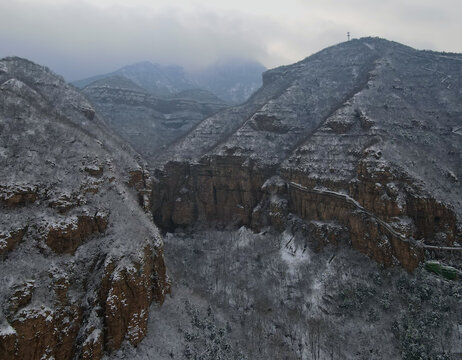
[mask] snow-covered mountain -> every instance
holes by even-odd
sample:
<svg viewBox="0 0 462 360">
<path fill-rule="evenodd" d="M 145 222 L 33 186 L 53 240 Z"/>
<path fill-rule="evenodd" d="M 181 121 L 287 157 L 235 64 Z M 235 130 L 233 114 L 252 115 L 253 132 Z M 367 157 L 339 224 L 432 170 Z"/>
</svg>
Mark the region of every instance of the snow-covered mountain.
<svg viewBox="0 0 462 360">
<path fill-rule="evenodd" d="M 125 66 L 111 73 L 96 76 L 73 82 L 76 87 L 83 88 L 97 80 L 118 75 L 123 76 L 143 88 L 150 93 L 158 97 L 168 97 L 185 90 L 202 89 L 210 91 L 218 97 L 230 104 L 242 103 L 249 98 L 251 94 L 261 86 L 261 75 L 266 69 L 262 65 L 255 61 L 239 59 L 220 61 L 199 70 L 189 72 L 179 66 L 165 66 L 148 62 L 142 62 Z"/>
<path fill-rule="evenodd" d="M 92 80 L 80 92 L 46 69 L 20 58 L 0 59 L 0 359 L 207 359 L 286 359 L 291 360 L 352 359 L 458 359 L 462 353 L 460 334 L 462 319 L 462 139 L 462 55 L 418 50 L 379 38 L 361 38 L 329 47 L 299 62 L 264 72 L 262 85 L 246 102 L 227 108 L 211 91 L 177 86 L 174 94 L 153 95 L 133 75 L 113 74 Z M 215 91 L 231 91 L 224 65 L 217 66 Z M 173 88 L 172 77 L 161 81 L 163 92 Z M 166 144 L 148 152 L 150 140 Z M 143 153 L 145 161 L 115 131 Z M 176 127 L 184 132 L 177 139 Z M 165 235 L 163 243 L 157 225 Z M 147 161 L 156 167 L 150 172 Z"/>
<path fill-rule="evenodd" d="M 111 131 L 82 94 L 48 69 L 21 58 L 5 58 L 0 61 L 0 359 L 99 359 L 107 352 L 119 348 L 125 339 L 136 346 L 145 335 L 150 301 L 162 302 L 168 289 L 164 263 L 162 239 L 149 214 L 151 185 L 146 164 L 134 150 Z"/>
<path fill-rule="evenodd" d="M 204 354 L 210 359 L 216 354 L 223 358 L 276 359 L 416 359 L 457 358 L 462 351 L 459 337 L 462 310 L 460 278 L 462 266 L 462 139 L 460 135 L 462 116 L 461 88 L 462 55 L 420 51 L 384 39 L 362 38 L 327 48 L 297 63 L 267 71 L 263 76 L 263 86 L 244 104 L 224 110 L 202 121 L 192 131 L 159 155 L 152 211 L 157 224 L 170 233 L 166 246 L 166 257 L 183 301 L 175 299 L 169 312 L 175 324 L 192 323 L 186 327 L 180 347 L 148 337 L 133 357 L 140 358 L 151 349 L 171 348 L 175 357 L 186 354 L 192 358 Z M 216 336 L 219 348 L 207 341 Z M 221 344 L 230 351 L 223 355 Z"/>
</svg>

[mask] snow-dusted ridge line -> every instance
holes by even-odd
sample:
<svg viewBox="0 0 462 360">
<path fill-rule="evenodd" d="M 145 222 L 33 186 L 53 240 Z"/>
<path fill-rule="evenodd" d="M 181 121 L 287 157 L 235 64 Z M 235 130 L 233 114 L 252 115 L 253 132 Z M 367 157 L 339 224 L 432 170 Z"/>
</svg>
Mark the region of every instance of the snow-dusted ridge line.
<svg viewBox="0 0 462 360">
<path fill-rule="evenodd" d="M 334 197 L 341 199 L 354 206 L 360 211 L 366 214 L 371 217 L 375 220 L 381 225 L 392 235 L 396 237 L 405 242 L 410 243 L 419 247 L 427 249 L 444 250 L 455 250 L 462 251 L 462 247 L 446 247 L 427 245 L 423 244 L 422 240 L 417 241 L 411 238 L 409 239 L 404 236 L 400 233 L 395 230 L 386 222 L 382 220 L 373 213 L 367 210 L 356 201 L 356 200 L 345 194 L 329 190 L 319 189 L 310 189 L 294 182 L 291 181 L 287 184 L 303 192 L 319 194 L 326 195 Z"/>
</svg>

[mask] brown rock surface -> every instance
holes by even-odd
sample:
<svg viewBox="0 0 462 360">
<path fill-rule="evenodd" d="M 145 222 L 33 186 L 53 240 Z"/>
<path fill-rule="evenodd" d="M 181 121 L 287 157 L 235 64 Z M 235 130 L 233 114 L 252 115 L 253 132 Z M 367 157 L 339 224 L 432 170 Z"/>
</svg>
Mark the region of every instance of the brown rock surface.
<svg viewBox="0 0 462 360">
<path fill-rule="evenodd" d="M 146 335 L 149 306 L 153 297 L 159 302 L 163 302 L 165 287 L 160 287 L 165 284 L 156 283 L 156 279 L 152 275 L 159 271 L 158 278 L 162 278 L 162 274 L 163 260 L 155 256 L 151 248 L 146 247 L 141 260 L 127 265 L 118 265 L 111 261 L 105 266 L 104 275 L 101 285 L 100 292 L 101 303 L 104 310 L 105 336 L 106 348 L 111 351 L 119 348 L 123 340 L 127 339 L 135 347 Z"/>
<path fill-rule="evenodd" d="M 13 207 L 22 206 L 31 203 L 33 203 L 39 198 L 37 186 L 29 185 L 22 185 L 6 186 L 0 185 L 0 199 L 5 206 L 9 207 Z"/>
<path fill-rule="evenodd" d="M 12 230 L 5 232 L 0 232 L 0 255 L 6 254 L 8 252 L 14 249 L 22 240 L 27 230 L 26 226 L 25 228 L 16 229 L 11 231 Z"/>
<path fill-rule="evenodd" d="M 53 357 L 56 359 L 71 359 L 74 353 L 74 343 L 79 327 L 79 323 L 81 315 L 77 307 L 69 307 L 64 309 L 60 309 L 59 313 L 44 307 L 37 308 L 27 308 L 19 311 L 11 321 L 11 325 L 15 333 L 7 336 L 0 336 L 0 351 L 4 348 L 4 353 L 2 358 L 15 360 L 26 359 L 30 360 L 41 359 L 45 357 Z"/>
<path fill-rule="evenodd" d="M 262 193 L 260 189 L 264 182 L 265 176 L 255 163 L 246 160 L 240 157 L 218 157 L 204 158 L 199 164 L 193 164 L 172 162 L 167 164 L 163 172 L 156 172 L 158 182 L 154 185 L 157 191 L 153 192 L 153 213 L 156 224 L 166 228 L 192 224 L 197 221 L 201 222 L 244 225 L 250 225 L 252 211 L 262 197 Z"/>
<path fill-rule="evenodd" d="M 68 219 L 60 224 L 50 226 L 45 242 L 52 250 L 58 253 L 72 253 L 90 236 L 97 233 L 102 233 L 106 230 L 108 223 L 108 214 L 104 212 L 96 212 L 95 216 L 81 215 Z"/>
<path fill-rule="evenodd" d="M 101 359 L 104 353 L 104 341 L 102 332 L 98 329 L 94 329 L 91 333 L 86 339 L 82 346 L 82 351 L 81 360 L 97 360 Z"/>
</svg>

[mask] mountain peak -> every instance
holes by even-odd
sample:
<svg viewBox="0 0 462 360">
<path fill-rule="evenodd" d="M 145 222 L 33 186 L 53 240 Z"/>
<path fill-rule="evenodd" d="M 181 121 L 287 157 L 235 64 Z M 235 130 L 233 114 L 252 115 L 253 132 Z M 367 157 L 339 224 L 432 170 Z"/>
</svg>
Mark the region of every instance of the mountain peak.
<svg viewBox="0 0 462 360">
<path fill-rule="evenodd" d="M 318 178 L 331 179 L 335 176 L 325 168 L 326 164 L 318 164 L 310 155 L 313 141 L 326 141 L 330 137 L 335 141 L 356 137 L 380 143 L 381 153 L 387 155 L 390 162 L 399 163 L 415 178 L 423 179 L 429 190 L 462 211 L 462 204 L 455 200 L 459 198 L 458 189 L 450 184 L 452 180 L 462 178 L 462 173 L 455 157 L 441 156 L 449 145 L 455 148 L 454 153 L 460 153 L 460 136 L 452 131 L 459 126 L 462 115 L 459 80 L 461 64 L 459 54 L 449 56 L 443 53 L 420 51 L 393 41 L 377 38 L 367 37 L 338 44 L 325 49 L 297 63 L 266 71 L 263 76 L 264 84 L 247 103 L 206 119 L 180 142 L 171 147 L 167 156 L 173 156 L 178 159 L 199 159 L 205 155 L 232 155 L 252 159 L 266 166 L 275 166 L 285 163 L 288 167 L 317 174 Z M 356 158 L 348 167 L 335 175 L 344 179 L 355 176 Z M 333 168 L 343 168 L 347 162 L 345 156 L 355 157 L 340 152 L 334 156 L 340 160 Z M 424 151 L 435 162 L 428 165 L 420 155 Z M 319 143 L 317 156 L 321 158 L 325 155 Z M 441 177 L 440 173 L 453 174 Z"/>
<path fill-rule="evenodd" d="M 203 89 L 211 92 L 217 97 L 233 104 L 241 103 L 260 87 L 262 82 L 261 75 L 266 69 L 263 65 L 253 60 L 241 58 L 222 59 L 203 69 L 189 72 L 177 65 L 162 65 L 148 61 L 143 61 L 125 66 L 113 72 L 73 82 L 78 87 L 83 88 L 96 81 L 117 75 L 123 76 L 150 93 L 158 97 L 168 97 L 186 90 Z"/>
</svg>

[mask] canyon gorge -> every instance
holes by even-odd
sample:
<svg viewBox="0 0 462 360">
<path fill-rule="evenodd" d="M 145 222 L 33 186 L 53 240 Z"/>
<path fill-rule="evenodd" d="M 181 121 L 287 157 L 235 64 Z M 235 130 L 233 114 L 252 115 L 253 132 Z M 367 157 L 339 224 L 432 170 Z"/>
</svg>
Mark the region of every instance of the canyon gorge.
<svg viewBox="0 0 462 360">
<path fill-rule="evenodd" d="M 460 282 L 462 265 L 462 54 L 421 51 L 381 38 L 360 38 L 329 47 L 297 63 L 263 72 L 261 87 L 240 104 L 230 106 L 209 90 L 181 90 L 165 99 L 119 72 L 84 83 L 81 91 L 47 69 L 22 58 L 0 59 L 0 159 L 2 166 L 0 188 L 1 225 L 0 232 L 0 359 L 9 359 L 337 359 L 457 359 L 462 353 L 462 287 Z"/>
</svg>

